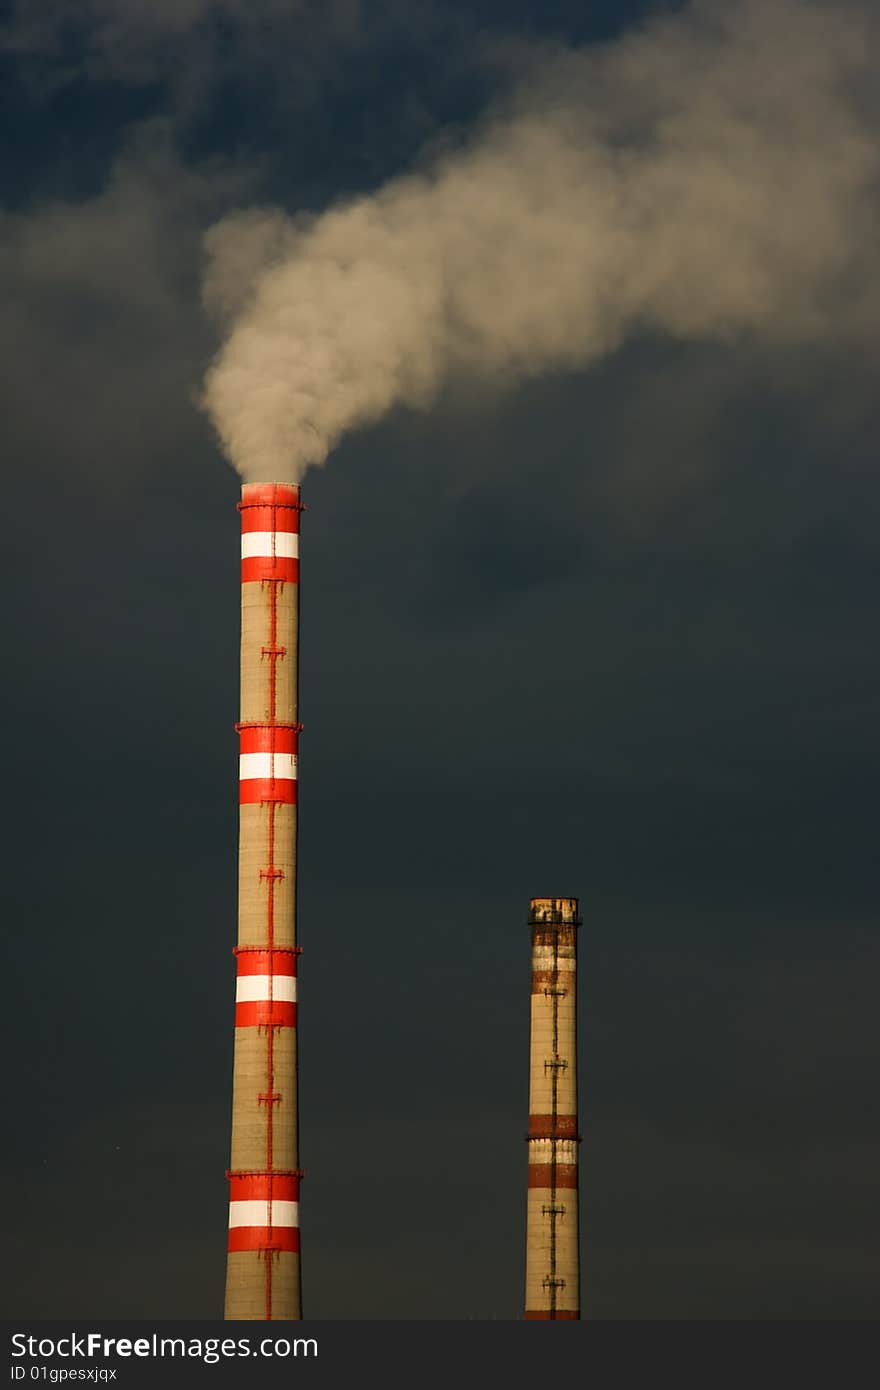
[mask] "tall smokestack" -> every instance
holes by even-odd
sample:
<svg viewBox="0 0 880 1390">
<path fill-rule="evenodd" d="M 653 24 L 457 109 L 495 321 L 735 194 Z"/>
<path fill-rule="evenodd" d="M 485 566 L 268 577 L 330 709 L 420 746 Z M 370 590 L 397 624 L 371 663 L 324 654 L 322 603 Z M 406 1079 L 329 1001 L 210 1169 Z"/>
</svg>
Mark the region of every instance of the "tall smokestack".
<svg viewBox="0 0 880 1390">
<path fill-rule="evenodd" d="M 301 1317 L 297 1103 L 296 976 L 296 876 L 298 696 L 298 556 L 300 487 L 274 483 L 243 485 L 241 503 L 241 670 L 239 899 L 230 1187 L 229 1228 L 225 1314 L 226 1319 L 297 1319 Z"/>
<path fill-rule="evenodd" d="M 530 922 L 532 943 L 530 1065 L 525 1319 L 541 1320 L 579 1320 L 578 1126 L 576 1028 L 576 944 L 579 921 L 577 898 L 535 898 L 531 900 Z"/>
</svg>

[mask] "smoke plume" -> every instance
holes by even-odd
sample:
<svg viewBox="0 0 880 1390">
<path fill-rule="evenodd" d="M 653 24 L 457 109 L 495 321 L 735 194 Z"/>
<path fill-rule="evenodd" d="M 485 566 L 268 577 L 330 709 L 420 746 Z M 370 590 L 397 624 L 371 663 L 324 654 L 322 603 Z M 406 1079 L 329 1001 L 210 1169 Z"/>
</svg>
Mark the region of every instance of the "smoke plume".
<svg viewBox="0 0 880 1390">
<path fill-rule="evenodd" d="M 876 96 L 877 27 L 860 6 L 840 0 L 698 0 L 681 13 L 656 19 L 613 43 L 535 57 L 513 91 L 468 143 L 372 193 L 310 217 L 290 217 L 273 208 L 233 214 L 209 231 L 205 304 L 224 321 L 227 338 L 206 377 L 204 401 L 230 459 L 249 480 L 298 478 L 351 429 L 376 421 L 397 404 L 425 407 L 448 378 L 515 380 L 588 365 L 639 332 L 662 332 L 684 340 L 726 340 L 758 336 L 784 343 L 858 336 L 870 328 L 877 306 L 869 291 L 880 157 Z"/>
</svg>

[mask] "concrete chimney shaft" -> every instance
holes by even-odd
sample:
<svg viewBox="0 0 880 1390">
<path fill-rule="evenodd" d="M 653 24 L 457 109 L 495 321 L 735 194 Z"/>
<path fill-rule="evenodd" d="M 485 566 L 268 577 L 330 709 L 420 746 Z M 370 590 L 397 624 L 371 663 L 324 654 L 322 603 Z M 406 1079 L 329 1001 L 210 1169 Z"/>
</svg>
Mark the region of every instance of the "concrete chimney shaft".
<svg viewBox="0 0 880 1390">
<path fill-rule="evenodd" d="M 225 1317 L 231 1320 L 285 1320 L 301 1318 L 297 1110 L 296 891 L 298 701 L 299 487 L 277 484 L 243 485 L 241 501 L 241 665 L 239 905 L 236 987 L 229 1223 Z"/>
<path fill-rule="evenodd" d="M 574 898 L 532 898 L 530 920 L 532 944 L 528 1185 L 525 1314 L 526 1320 L 576 1320 L 580 1318 L 579 1297 L 578 1133 L 576 1022 L 576 951 L 579 901 Z"/>
</svg>

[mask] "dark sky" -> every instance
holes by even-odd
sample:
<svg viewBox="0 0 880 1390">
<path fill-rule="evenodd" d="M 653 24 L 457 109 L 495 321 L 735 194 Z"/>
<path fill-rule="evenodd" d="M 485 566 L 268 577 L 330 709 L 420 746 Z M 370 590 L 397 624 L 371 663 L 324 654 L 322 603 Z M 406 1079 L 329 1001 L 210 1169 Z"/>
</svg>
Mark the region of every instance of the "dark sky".
<svg viewBox="0 0 880 1390">
<path fill-rule="evenodd" d="M 310 1318 L 517 1318 L 523 1302 L 529 896 L 579 895 L 584 1312 L 593 1319 L 874 1318 L 879 1267 L 876 791 L 880 772 L 880 676 L 876 371 L 867 355 L 847 347 L 679 343 L 645 335 L 593 368 L 488 393 L 450 389 L 426 412 L 401 411 L 348 439 L 304 484 L 300 921 L 304 1310 Z M 8 946 L 4 1192 L 16 1259 L 4 1261 L 6 1317 L 218 1318 L 224 1274 L 237 834 L 238 485 L 194 400 L 217 339 L 199 307 L 202 232 L 229 209 L 258 202 L 315 210 L 403 171 L 426 145 L 466 133 L 533 47 L 612 39 L 649 7 L 579 0 L 332 0 L 328 3 L 24 0 L 4 9 L 0 90 L 6 131 L 2 241 L 7 630 L 5 891 Z"/>
</svg>

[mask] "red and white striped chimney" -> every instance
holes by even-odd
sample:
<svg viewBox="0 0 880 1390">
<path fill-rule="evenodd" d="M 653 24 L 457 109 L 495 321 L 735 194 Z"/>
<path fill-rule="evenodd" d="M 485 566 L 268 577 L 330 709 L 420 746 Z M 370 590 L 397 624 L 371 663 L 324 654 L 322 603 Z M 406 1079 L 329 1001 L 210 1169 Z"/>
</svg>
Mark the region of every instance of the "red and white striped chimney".
<svg viewBox="0 0 880 1390">
<path fill-rule="evenodd" d="M 226 1319 L 297 1319 L 301 1317 L 297 1108 L 296 895 L 298 696 L 299 526 L 301 505 L 298 485 L 244 484 L 241 499 L 241 635 L 239 909 L 236 986 L 229 1222 L 225 1315 Z"/>
</svg>

